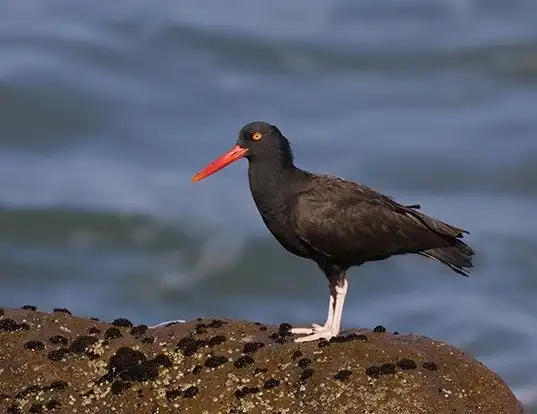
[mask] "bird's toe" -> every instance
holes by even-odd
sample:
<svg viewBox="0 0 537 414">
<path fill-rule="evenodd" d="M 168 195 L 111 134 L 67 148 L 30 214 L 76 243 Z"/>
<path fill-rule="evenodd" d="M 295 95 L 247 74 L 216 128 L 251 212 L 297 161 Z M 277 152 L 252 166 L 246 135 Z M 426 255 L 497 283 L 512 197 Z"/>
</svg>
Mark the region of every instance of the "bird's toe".
<svg viewBox="0 0 537 414">
<path fill-rule="evenodd" d="M 289 331 L 293 334 L 311 334 L 314 332 L 314 328 L 293 328 Z"/>
<path fill-rule="evenodd" d="M 326 330 L 322 331 L 319 331 L 305 336 L 299 337 L 294 339 L 294 342 L 306 342 L 315 341 L 321 339 L 329 340 L 334 336 L 330 330 Z"/>
<path fill-rule="evenodd" d="M 314 341 L 320 339 L 324 339 L 328 340 L 334 336 L 333 329 L 328 324 L 322 325 L 317 324 L 313 323 L 311 328 L 292 328 L 290 332 L 293 334 L 301 334 L 306 335 L 293 340 L 296 342 L 305 342 Z"/>
<path fill-rule="evenodd" d="M 311 328 L 307 327 L 308 328 L 293 328 L 289 331 L 293 334 L 313 334 L 323 332 L 330 331 L 331 327 L 328 325 L 322 325 L 314 323 L 313 323 Z"/>
</svg>

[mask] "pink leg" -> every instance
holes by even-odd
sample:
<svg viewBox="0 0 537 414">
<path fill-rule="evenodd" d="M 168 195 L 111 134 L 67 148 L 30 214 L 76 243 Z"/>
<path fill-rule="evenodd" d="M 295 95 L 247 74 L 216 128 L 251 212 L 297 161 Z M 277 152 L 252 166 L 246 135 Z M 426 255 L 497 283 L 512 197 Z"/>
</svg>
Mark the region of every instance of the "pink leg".
<svg viewBox="0 0 537 414">
<path fill-rule="evenodd" d="M 290 333 L 297 334 L 305 334 L 305 336 L 295 339 L 295 342 L 303 342 L 312 341 L 323 338 L 328 339 L 338 335 L 340 329 L 344 303 L 348 287 L 348 283 L 344 272 L 338 279 L 331 279 L 329 284 L 330 296 L 327 322 L 323 325 L 313 324 L 311 328 L 292 328 Z"/>
</svg>

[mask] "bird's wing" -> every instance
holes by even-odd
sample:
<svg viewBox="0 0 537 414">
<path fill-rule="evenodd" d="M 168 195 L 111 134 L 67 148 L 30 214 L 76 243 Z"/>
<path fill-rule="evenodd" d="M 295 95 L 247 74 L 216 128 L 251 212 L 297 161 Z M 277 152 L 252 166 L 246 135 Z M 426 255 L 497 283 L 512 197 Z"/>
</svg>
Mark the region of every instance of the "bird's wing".
<svg viewBox="0 0 537 414">
<path fill-rule="evenodd" d="M 440 248 L 453 245 L 455 238 L 460 238 L 465 231 L 427 216 L 417 211 L 418 205 L 404 206 L 371 188 L 356 183 L 325 176 L 317 176 L 310 187 L 294 196 L 290 211 L 291 224 L 296 235 L 304 243 L 327 257 L 361 261 L 378 260 L 396 254 L 411 253 L 434 248 Z"/>
</svg>

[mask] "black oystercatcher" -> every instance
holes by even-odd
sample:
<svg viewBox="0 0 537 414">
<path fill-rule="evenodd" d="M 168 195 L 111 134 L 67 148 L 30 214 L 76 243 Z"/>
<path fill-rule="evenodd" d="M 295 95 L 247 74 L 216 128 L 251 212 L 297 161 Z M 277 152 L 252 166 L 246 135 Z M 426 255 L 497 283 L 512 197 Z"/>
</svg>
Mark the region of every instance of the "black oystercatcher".
<svg viewBox="0 0 537 414">
<path fill-rule="evenodd" d="M 361 184 L 325 175 L 312 174 L 295 166 L 289 142 L 276 126 L 259 121 L 246 124 L 240 131 L 236 145 L 228 152 L 215 160 L 191 179 L 196 182 L 214 173 L 240 158 L 246 157 L 249 162 L 248 176 L 251 193 L 263 220 L 270 231 L 283 247 L 295 255 L 315 261 L 328 278 L 330 295 L 327 320 L 324 325 L 313 324 L 311 328 L 292 328 L 292 334 L 307 334 L 294 340 L 298 342 L 310 341 L 322 338 L 328 339 L 339 334 L 344 301 L 347 290 L 346 272 L 350 267 L 362 265 L 366 262 L 382 260 L 394 255 L 414 253 L 433 259 L 448 266 L 457 273 L 467 276 L 468 269 L 472 267 L 473 249 L 460 240 L 467 231 L 445 223 L 418 212 L 419 205 L 401 205 L 389 197 Z"/>
</svg>

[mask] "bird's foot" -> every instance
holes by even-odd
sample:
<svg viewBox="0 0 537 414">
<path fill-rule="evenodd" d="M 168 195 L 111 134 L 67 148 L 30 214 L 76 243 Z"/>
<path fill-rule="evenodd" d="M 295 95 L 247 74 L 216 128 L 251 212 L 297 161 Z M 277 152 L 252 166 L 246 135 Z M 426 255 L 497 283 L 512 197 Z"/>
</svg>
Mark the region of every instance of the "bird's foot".
<svg viewBox="0 0 537 414">
<path fill-rule="evenodd" d="M 312 328 L 292 328 L 290 332 L 293 334 L 305 334 L 306 336 L 299 337 L 294 339 L 294 342 L 305 342 L 314 341 L 320 339 L 324 339 L 328 340 L 337 334 L 334 333 L 332 327 L 326 324 L 324 325 L 312 324 Z"/>
<path fill-rule="evenodd" d="M 328 330 L 331 328 L 328 324 L 322 325 L 318 325 L 320 324 L 313 323 L 311 328 L 293 328 L 289 331 L 293 334 L 311 334 L 317 332 Z"/>
</svg>

